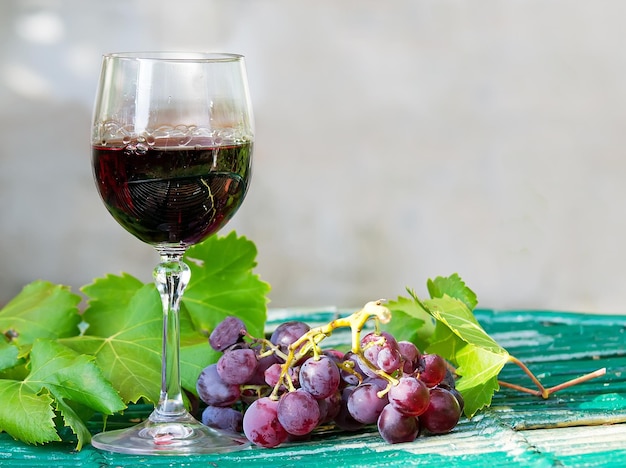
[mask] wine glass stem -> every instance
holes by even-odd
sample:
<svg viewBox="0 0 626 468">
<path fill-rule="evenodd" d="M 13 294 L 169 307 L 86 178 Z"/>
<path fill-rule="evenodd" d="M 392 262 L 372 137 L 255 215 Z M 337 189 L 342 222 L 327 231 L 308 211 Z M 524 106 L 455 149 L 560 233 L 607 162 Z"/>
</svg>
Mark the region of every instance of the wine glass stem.
<svg viewBox="0 0 626 468">
<path fill-rule="evenodd" d="M 153 274 L 155 283 L 161 297 L 163 309 L 162 377 L 160 399 L 155 411 L 157 417 L 161 416 L 166 420 L 186 413 L 181 388 L 180 365 L 180 327 L 179 312 L 180 300 L 189 281 L 191 273 L 189 268 L 182 260 L 182 253 L 161 253 L 161 262 L 155 269 Z"/>
</svg>

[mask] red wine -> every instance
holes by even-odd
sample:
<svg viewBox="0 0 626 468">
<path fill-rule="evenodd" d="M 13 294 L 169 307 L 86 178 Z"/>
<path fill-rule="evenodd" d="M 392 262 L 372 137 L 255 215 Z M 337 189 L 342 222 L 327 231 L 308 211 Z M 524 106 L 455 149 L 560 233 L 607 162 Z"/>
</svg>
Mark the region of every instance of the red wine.
<svg viewBox="0 0 626 468">
<path fill-rule="evenodd" d="M 249 184 L 252 143 L 236 144 L 209 147 L 191 143 L 187 146 L 165 147 L 130 145 L 123 147 L 109 146 L 93 146 L 94 174 L 100 194 L 109 212 L 125 229 L 144 242 L 154 245 L 178 245 L 185 246 L 198 243 L 224 226 L 241 205 Z"/>
</svg>

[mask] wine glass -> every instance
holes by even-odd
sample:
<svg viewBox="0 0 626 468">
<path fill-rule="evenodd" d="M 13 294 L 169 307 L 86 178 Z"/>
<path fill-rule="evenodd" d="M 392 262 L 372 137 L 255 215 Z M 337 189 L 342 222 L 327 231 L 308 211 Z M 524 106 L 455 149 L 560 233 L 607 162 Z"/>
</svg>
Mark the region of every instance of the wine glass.
<svg viewBox="0 0 626 468">
<path fill-rule="evenodd" d="M 92 125 L 93 170 L 98 190 L 107 209 L 119 224 L 136 237 L 155 248 L 162 259 L 152 274 L 163 303 L 162 374 L 160 400 L 147 420 L 133 427 L 95 434 L 91 445 L 109 451 L 134 454 L 168 454 L 212 453 L 236 450 L 249 445 L 243 437 L 206 427 L 191 416 L 184 406 L 179 369 L 179 302 L 190 278 L 190 268 L 181 260 L 185 250 L 216 232 L 235 214 L 245 197 L 250 180 L 253 139 L 253 121 L 243 56 L 232 54 L 157 52 L 104 54 Z"/>
</svg>

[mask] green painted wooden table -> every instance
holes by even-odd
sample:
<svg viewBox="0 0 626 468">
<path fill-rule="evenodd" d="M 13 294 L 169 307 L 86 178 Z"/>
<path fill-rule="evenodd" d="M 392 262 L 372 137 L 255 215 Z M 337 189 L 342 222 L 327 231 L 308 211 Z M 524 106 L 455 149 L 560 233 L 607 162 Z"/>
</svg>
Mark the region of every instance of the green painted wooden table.
<svg viewBox="0 0 626 468">
<path fill-rule="evenodd" d="M 606 375 L 555 394 L 548 401 L 504 388 L 495 395 L 491 407 L 469 420 L 463 418 L 452 434 L 420 437 L 414 443 L 391 445 L 384 443 L 374 428 L 357 433 L 330 432 L 314 435 L 310 441 L 288 444 L 272 449 L 251 448 L 228 454 L 174 457 L 169 456 L 147 457 L 114 454 L 98 451 L 89 446 L 78 452 L 73 452 L 71 445 L 57 444 L 35 447 L 15 442 L 5 434 L 0 434 L 0 466 L 74 467 L 79 466 L 118 467 L 145 466 L 284 467 L 374 467 L 430 465 L 451 467 L 458 466 L 547 466 L 626 466 L 626 316 L 577 314 L 559 312 L 478 310 L 476 316 L 487 332 L 512 354 L 524 361 L 547 387 L 606 366 Z M 293 309 L 272 311 L 269 328 L 286 319 L 304 320 L 313 326 L 328 322 L 342 311 Z M 517 366 L 507 365 L 501 375 L 502 380 L 529 386 L 528 379 Z M 132 419 L 147 416 L 149 408 L 137 405 L 116 422 L 123 425 Z M 349 342 L 349 334 L 339 331 L 325 341 L 329 346 Z M 99 430 L 94 421 L 93 431 Z"/>
</svg>

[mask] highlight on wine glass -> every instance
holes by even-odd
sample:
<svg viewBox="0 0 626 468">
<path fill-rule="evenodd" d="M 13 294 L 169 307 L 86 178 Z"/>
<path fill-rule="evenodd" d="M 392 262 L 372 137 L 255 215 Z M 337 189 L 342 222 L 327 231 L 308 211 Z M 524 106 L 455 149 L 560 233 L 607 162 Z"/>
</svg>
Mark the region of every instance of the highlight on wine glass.
<svg viewBox="0 0 626 468">
<path fill-rule="evenodd" d="M 161 391 L 158 404 L 145 422 L 129 428 L 103 432 L 92 437 L 92 446 L 109 451 L 134 454 L 166 454 L 213 453 L 237 450 L 249 445 L 245 438 L 204 426 L 187 411 L 183 401 L 180 375 L 179 342 L 180 336 L 178 312 L 181 297 L 190 278 L 190 268 L 181 260 L 185 250 L 215 233 L 227 223 L 239 208 L 246 194 L 250 180 L 254 128 L 244 58 L 234 54 L 160 52 L 104 54 L 94 110 L 92 129 L 92 160 L 96 185 L 107 210 L 120 225 L 140 240 L 156 249 L 162 259 L 154 271 L 155 284 L 161 296 L 164 315 Z"/>
</svg>

